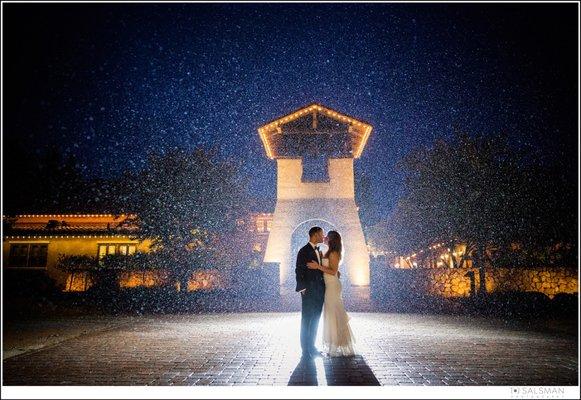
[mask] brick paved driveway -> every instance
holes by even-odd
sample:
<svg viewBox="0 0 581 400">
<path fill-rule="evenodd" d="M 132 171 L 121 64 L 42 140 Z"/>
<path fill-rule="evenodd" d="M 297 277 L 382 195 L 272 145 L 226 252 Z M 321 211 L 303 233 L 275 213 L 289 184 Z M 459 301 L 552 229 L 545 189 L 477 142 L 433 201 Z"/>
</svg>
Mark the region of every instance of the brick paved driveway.
<svg viewBox="0 0 581 400">
<path fill-rule="evenodd" d="M 299 331 L 299 312 L 286 313 L 250 313 L 158 316 L 139 317 L 113 328 L 75 337 L 41 349 L 4 359 L 4 385 L 577 385 L 577 337 L 569 334 L 507 327 L 502 321 L 462 316 L 431 316 L 406 314 L 350 313 L 360 355 L 352 358 L 336 359 L 316 359 L 311 363 L 300 362 Z"/>
</svg>

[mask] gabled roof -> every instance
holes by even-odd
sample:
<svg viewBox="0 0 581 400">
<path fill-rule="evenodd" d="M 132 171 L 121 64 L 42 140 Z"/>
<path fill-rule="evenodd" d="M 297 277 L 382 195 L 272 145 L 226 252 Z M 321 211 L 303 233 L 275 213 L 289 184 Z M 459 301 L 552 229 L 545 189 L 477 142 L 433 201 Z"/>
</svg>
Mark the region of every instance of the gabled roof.
<svg viewBox="0 0 581 400">
<path fill-rule="evenodd" d="M 138 231 L 138 226 L 133 222 L 134 214 L 122 214 L 118 216 L 110 214 L 26 214 L 28 215 L 3 216 L 3 220 L 6 224 L 6 232 L 11 235 L 18 234 L 57 234 L 62 235 L 108 233 L 128 233 Z"/>
<path fill-rule="evenodd" d="M 276 135 L 284 135 L 282 127 L 302 117 L 305 117 L 311 114 L 315 115 L 319 113 L 347 126 L 352 145 L 351 154 L 354 159 L 360 157 L 373 127 L 368 123 L 332 109 L 324 106 L 318 103 L 313 103 L 302 107 L 288 114 L 271 121 L 259 127 L 258 131 L 266 151 L 268 158 L 273 159 L 282 156 L 277 151 L 274 144 Z"/>
</svg>

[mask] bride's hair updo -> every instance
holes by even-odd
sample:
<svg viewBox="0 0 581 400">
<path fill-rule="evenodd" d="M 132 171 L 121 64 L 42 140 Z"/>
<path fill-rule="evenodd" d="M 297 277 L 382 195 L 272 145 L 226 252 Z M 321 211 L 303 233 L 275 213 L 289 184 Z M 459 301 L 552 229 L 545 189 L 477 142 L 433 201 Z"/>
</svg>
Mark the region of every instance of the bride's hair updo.
<svg viewBox="0 0 581 400">
<path fill-rule="evenodd" d="M 338 253 L 340 260 L 342 257 L 342 242 L 341 235 L 336 231 L 330 230 L 327 235 L 328 239 L 328 249 L 325 256 L 328 257 L 331 252 L 334 251 Z"/>
</svg>

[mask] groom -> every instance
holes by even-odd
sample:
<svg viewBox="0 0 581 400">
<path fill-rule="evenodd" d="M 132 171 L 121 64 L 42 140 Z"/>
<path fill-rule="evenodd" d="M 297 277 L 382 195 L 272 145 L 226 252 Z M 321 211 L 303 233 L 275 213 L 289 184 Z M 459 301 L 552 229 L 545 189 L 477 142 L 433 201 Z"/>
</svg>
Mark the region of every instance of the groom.
<svg viewBox="0 0 581 400">
<path fill-rule="evenodd" d="M 309 357 L 321 355 L 314 345 L 319 321 L 321 314 L 324 301 L 325 285 L 322 271 L 315 269 L 308 269 L 307 262 L 314 261 L 321 264 L 323 255 L 318 245 L 323 242 L 325 237 L 323 229 L 319 227 L 312 227 L 309 231 L 309 242 L 298 251 L 295 271 L 297 284 L 295 290 L 301 294 L 302 307 L 300 339 L 303 357 Z"/>
</svg>

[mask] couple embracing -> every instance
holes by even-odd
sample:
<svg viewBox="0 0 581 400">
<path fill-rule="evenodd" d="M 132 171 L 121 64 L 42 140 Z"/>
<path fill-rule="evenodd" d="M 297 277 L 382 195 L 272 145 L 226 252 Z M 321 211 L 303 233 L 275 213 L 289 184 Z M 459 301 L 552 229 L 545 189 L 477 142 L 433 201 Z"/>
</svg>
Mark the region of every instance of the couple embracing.
<svg viewBox="0 0 581 400">
<path fill-rule="evenodd" d="M 309 231 L 309 242 L 298 251 L 296 262 L 296 291 L 300 293 L 302 304 L 301 325 L 300 338 L 303 358 L 308 358 L 325 354 L 332 357 L 355 355 L 354 346 L 355 340 L 349 324 L 350 317 L 346 313 L 343 303 L 339 267 L 342 257 L 342 243 L 340 233 L 330 230 L 327 237 L 321 227 L 312 227 Z M 323 315 L 323 353 L 315 348 L 315 340 L 321 312 Z M 319 248 L 319 243 L 325 243 L 329 249 L 324 255 Z"/>
</svg>

